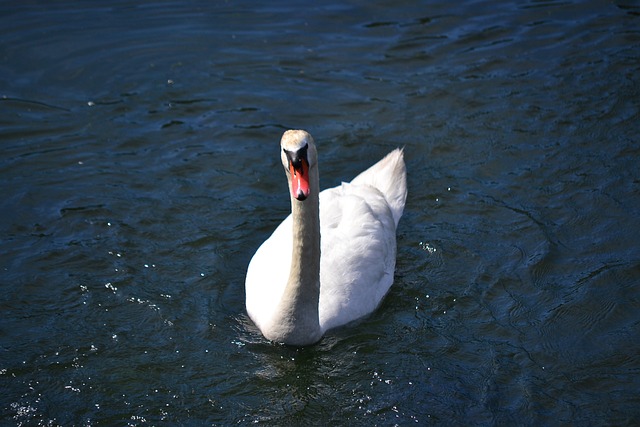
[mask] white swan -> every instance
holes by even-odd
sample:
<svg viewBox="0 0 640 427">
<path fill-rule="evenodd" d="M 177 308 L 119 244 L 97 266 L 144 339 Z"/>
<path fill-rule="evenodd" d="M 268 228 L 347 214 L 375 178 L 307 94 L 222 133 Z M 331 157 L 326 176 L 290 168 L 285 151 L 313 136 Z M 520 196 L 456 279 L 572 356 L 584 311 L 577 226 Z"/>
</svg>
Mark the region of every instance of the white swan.
<svg viewBox="0 0 640 427">
<path fill-rule="evenodd" d="M 289 184 L 292 212 L 257 250 L 250 262 L 246 277 L 246 307 L 248 314 L 268 340 L 300 346 L 316 343 L 327 330 L 360 318 L 375 310 L 392 284 L 396 258 L 396 228 L 404 208 L 406 197 L 406 172 L 402 150 L 397 149 L 348 183 L 319 192 L 319 179 L 316 147 L 310 134 L 301 130 L 290 130 L 285 132 L 281 140 L 281 158 Z"/>
</svg>

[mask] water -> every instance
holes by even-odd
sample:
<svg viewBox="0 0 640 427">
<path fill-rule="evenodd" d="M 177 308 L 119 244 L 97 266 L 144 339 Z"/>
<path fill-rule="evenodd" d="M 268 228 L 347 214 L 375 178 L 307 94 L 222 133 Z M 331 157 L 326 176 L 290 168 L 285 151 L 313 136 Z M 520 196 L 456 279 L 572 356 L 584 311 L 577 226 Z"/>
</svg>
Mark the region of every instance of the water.
<svg viewBox="0 0 640 427">
<path fill-rule="evenodd" d="M 0 5 L 0 105 L 1 175 L 0 410 L 2 425 L 426 425 L 626 425 L 640 421 L 640 286 L 639 215 L 640 8 L 632 2 L 515 1 L 332 3 L 191 1 L 130 4 L 126 2 L 25 2 Z M 409 178 L 409 199 L 398 233 L 398 261 L 395 284 L 379 310 L 364 322 L 329 333 L 318 345 L 298 350 L 266 343 L 244 313 L 244 274 L 252 253 L 289 211 L 286 183 L 278 159 L 278 140 L 285 128 L 307 128 L 319 143 L 322 188 L 350 179 L 396 146 L 405 146 Z"/>
</svg>

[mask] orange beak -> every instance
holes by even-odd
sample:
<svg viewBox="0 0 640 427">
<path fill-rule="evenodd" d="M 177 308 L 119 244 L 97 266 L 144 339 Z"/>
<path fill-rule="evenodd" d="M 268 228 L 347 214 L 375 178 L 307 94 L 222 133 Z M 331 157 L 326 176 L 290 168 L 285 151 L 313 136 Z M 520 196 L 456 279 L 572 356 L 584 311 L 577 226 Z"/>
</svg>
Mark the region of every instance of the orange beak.
<svg viewBox="0 0 640 427">
<path fill-rule="evenodd" d="M 295 167 L 291 161 L 289 165 L 291 177 L 291 189 L 292 197 L 300 201 L 304 200 L 308 197 L 310 192 L 309 177 L 309 167 L 306 160 L 302 159 L 298 168 Z"/>
</svg>

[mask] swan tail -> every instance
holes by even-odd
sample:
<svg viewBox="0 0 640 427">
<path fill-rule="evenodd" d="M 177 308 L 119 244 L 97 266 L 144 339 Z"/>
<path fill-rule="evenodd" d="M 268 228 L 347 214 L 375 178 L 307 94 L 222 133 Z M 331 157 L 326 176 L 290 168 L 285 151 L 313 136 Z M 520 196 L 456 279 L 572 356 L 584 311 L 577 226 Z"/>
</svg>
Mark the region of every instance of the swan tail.
<svg viewBox="0 0 640 427">
<path fill-rule="evenodd" d="M 370 185 L 378 189 L 384 196 L 391 209 L 395 224 L 397 225 L 403 212 L 407 196 L 406 169 L 403 153 L 403 149 L 397 148 L 388 154 L 381 160 L 354 178 L 350 183 L 358 185 Z"/>
</svg>

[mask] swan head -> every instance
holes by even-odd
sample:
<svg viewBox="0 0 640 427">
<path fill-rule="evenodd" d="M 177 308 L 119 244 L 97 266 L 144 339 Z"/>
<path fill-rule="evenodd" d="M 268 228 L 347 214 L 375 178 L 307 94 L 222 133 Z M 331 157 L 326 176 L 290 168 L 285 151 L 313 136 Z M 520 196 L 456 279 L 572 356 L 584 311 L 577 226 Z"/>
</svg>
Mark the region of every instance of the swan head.
<svg viewBox="0 0 640 427">
<path fill-rule="evenodd" d="M 292 197 L 300 201 L 305 200 L 309 195 L 311 191 L 310 176 L 310 169 L 317 167 L 317 153 L 314 141 L 311 135 L 303 130 L 288 130 L 283 135 L 281 141 L 281 160 L 289 181 L 289 185 Z"/>
</svg>

